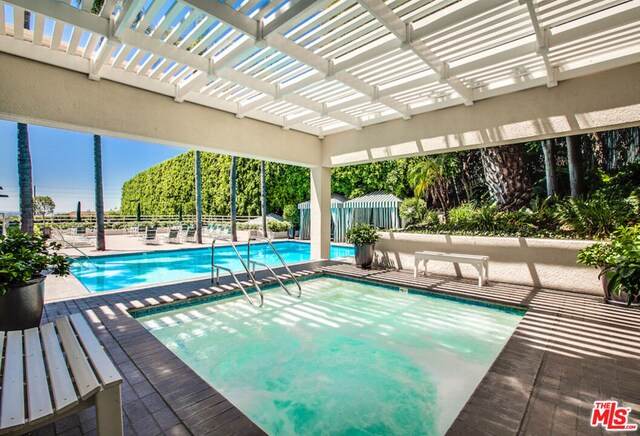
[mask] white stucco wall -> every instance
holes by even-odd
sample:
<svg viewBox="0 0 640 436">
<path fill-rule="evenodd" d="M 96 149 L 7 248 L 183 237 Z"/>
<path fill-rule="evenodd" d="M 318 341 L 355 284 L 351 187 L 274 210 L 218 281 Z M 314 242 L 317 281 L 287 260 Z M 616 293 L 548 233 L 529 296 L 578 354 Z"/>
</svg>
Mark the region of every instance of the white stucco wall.
<svg viewBox="0 0 640 436">
<path fill-rule="evenodd" d="M 489 255 L 489 281 L 501 282 L 598 295 L 602 295 L 602 289 L 597 270 L 576 263 L 578 251 L 582 248 L 591 245 L 593 241 L 540 239 L 534 238 L 516 238 L 461 236 L 382 232 L 380 241 L 376 244 L 376 264 L 402 269 L 413 269 L 415 252 L 424 250 L 481 255 Z M 470 265 L 455 265 L 451 263 L 430 261 L 428 269 L 431 273 L 455 276 L 457 270 L 463 277 L 477 279 L 477 271 Z"/>
</svg>

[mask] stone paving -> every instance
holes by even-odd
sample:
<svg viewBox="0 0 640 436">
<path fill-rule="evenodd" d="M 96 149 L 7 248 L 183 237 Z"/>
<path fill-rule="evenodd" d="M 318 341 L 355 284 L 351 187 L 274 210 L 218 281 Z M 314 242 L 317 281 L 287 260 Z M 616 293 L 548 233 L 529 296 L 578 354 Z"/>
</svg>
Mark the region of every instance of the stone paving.
<svg viewBox="0 0 640 436">
<path fill-rule="evenodd" d="M 433 292 L 484 300 L 528 309 L 520 324 L 449 430 L 450 435 L 490 435 L 603 434 L 602 429 L 589 426 L 593 401 L 614 399 L 633 409 L 632 419 L 638 421 L 640 415 L 640 310 L 605 304 L 596 297 L 496 283 L 480 288 L 475 281 L 434 276 L 414 278 L 409 271 L 364 271 L 345 263 L 324 261 L 298 265 L 293 270 L 300 276 L 324 272 L 426 290 Z M 221 285 L 214 287 L 206 280 L 107 294 L 50 303 L 46 305 L 45 321 L 70 313 L 83 312 L 124 376 L 123 392 L 125 433 L 133 435 L 180 434 L 261 434 L 261 430 L 213 388 L 205 382 L 129 315 L 129 310 L 235 290 L 229 279 L 221 278 Z M 44 428 L 37 434 L 95 434 L 94 410 L 90 409 Z M 263 284 L 270 281 L 260 272 L 258 277 Z"/>
</svg>

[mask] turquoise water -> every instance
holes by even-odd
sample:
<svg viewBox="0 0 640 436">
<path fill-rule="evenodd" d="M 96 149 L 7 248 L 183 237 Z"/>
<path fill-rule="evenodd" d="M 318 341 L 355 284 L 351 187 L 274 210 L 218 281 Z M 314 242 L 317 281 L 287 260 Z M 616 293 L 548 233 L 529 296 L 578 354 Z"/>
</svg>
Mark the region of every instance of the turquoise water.
<svg viewBox="0 0 640 436">
<path fill-rule="evenodd" d="M 303 295 L 301 300 L 286 296 L 280 288 L 266 292 L 264 308 L 255 309 L 242 298 L 232 298 L 145 316 L 138 319 L 150 332 L 264 430 L 273 435 L 310 434 L 407 434 L 440 435 L 445 433 L 520 321 L 523 313 L 513 312 L 434 297 L 396 292 L 384 287 L 327 277 L 302 281 Z"/>
<path fill-rule="evenodd" d="M 102 292 L 138 286 L 201 278 L 211 274 L 211 248 L 192 249 L 165 251 L 136 254 L 94 257 L 89 261 L 78 259 L 72 266 L 72 272 L 90 292 Z M 273 243 L 277 250 L 287 263 L 301 262 L 310 260 L 310 244 L 290 241 Z M 221 245 L 215 248 L 216 263 L 236 271 L 243 271 L 243 267 L 230 246 Z M 251 245 L 251 259 L 272 266 L 282 265 L 271 248 L 265 243 Z M 334 258 L 354 255 L 354 247 L 332 245 L 330 256 Z M 238 250 L 246 261 L 247 244 L 238 244 Z"/>
</svg>

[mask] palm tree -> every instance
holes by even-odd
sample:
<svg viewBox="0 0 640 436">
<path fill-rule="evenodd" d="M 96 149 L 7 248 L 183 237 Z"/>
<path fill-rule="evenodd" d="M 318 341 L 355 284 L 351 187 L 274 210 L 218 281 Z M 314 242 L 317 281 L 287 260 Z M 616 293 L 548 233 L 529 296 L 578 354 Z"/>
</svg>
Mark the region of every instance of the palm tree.
<svg viewBox="0 0 640 436">
<path fill-rule="evenodd" d="M 96 248 L 98 251 L 102 251 L 106 250 L 104 220 L 104 209 L 103 186 L 102 161 L 102 150 L 101 135 L 94 135 L 94 173 L 95 195 L 96 221 L 97 232 L 96 235 Z"/>
<path fill-rule="evenodd" d="M 236 157 L 232 156 L 231 160 L 230 177 L 230 204 L 231 226 L 232 241 L 237 242 L 236 212 Z"/>
<path fill-rule="evenodd" d="M 442 154 L 434 157 L 428 157 L 413 167 L 409 173 L 409 183 L 413 186 L 416 197 L 424 196 L 427 201 L 431 198 L 434 203 L 438 203 L 443 211 L 446 220 L 449 201 L 448 196 L 449 184 L 448 163 L 452 156 Z"/>
<path fill-rule="evenodd" d="M 585 187 L 583 163 L 580 136 L 567 136 L 566 139 L 568 164 L 571 198 L 580 198 L 585 192 Z"/>
<path fill-rule="evenodd" d="M 547 197 L 552 198 L 556 195 L 557 191 L 556 159 L 555 158 L 555 139 L 542 140 L 542 148 L 544 156 L 544 160 L 546 183 Z"/>
<path fill-rule="evenodd" d="M 267 237 L 267 222 L 266 215 L 267 205 L 266 186 L 265 163 L 266 162 L 262 161 L 260 163 L 261 188 L 261 208 L 262 220 L 263 236 Z"/>
<path fill-rule="evenodd" d="M 486 148 L 482 149 L 482 160 L 485 178 L 485 182 L 491 195 L 503 209 L 516 209 L 528 204 L 532 197 L 530 180 L 526 165 L 524 150 L 521 144 L 513 144 Z"/>
<path fill-rule="evenodd" d="M 26 124 L 18 123 L 17 128 L 18 166 L 19 190 L 21 222 L 21 231 L 25 233 L 33 234 L 34 224 L 34 219 L 32 187 L 32 168 L 28 132 L 28 128 Z"/>
<path fill-rule="evenodd" d="M 200 151 L 196 150 L 194 158 L 195 170 L 195 191 L 196 213 L 196 240 L 198 244 L 202 244 L 202 194 L 201 171 L 201 160 Z"/>
</svg>

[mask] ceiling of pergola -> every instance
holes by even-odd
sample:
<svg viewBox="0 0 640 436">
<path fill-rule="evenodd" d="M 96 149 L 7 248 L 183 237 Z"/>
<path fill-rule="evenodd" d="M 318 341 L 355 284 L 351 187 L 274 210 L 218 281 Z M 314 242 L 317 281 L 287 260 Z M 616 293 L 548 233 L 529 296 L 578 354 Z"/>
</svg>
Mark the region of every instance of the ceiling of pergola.
<svg viewBox="0 0 640 436">
<path fill-rule="evenodd" d="M 0 0 L 0 50 L 86 73 L 92 80 L 103 78 L 172 96 L 178 103 L 188 101 L 320 136 L 326 135 L 456 105 L 472 105 L 474 101 L 537 86 L 555 86 L 563 80 L 640 61 L 640 0 L 422 0 L 410 1 L 342 0 L 296 1 L 240 0 L 236 1 L 192 0 L 106 0 L 100 12 L 92 13 L 93 0 Z M 31 12 L 28 25 L 13 25 L 25 22 L 25 11 Z"/>
</svg>

